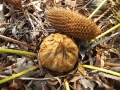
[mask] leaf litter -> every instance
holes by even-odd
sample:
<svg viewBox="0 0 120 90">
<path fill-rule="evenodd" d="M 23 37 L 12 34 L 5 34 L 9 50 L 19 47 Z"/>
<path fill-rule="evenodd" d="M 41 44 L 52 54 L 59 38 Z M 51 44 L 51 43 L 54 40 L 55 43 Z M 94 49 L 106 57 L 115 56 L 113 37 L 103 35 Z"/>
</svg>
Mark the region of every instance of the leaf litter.
<svg viewBox="0 0 120 90">
<path fill-rule="evenodd" d="M 35 90 L 67 90 L 64 81 L 66 78 L 69 84 L 70 90 L 119 90 L 120 86 L 119 85 L 120 82 L 119 77 L 109 74 L 101 72 L 97 70 L 92 70 L 83 68 L 81 64 L 86 64 L 115 71 L 120 72 L 120 61 L 119 63 L 120 57 L 120 27 L 114 31 L 108 34 L 101 38 L 97 41 L 88 46 L 87 45 L 86 41 L 78 40 L 72 37 L 76 42 L 79 48 L 79 59 L 73 70 L 67 73 L 60 74 L 46 69 L 40 66 L 38 70 L 33 71 L 21 77 L 3 84 L 4 85 L 0 85 L 0 90 Z M 47 37 L 49 34 L 59 32 L 52 26 L 50 24 L 46 17 L 45 12 L 46 14 L 47 10 L 55 6 L 66 8 L 66 9 L 75 11 L 82 14 L 88 18 L 92 12 L 102 3 L 102 0 L 16 0 L 12 1 L 7 0 L 0 1 L 0 48 L 8 48 L 22 50 L 31 51 L 38 54 L 40 44 L 41 44 L 45 37 Z M 14 74 L 22 71 L 30 67 L 35 65 L 39 66 L 39 58 L 35 57 L 36 58 L 30 58 L 23 56 L 7 53 L 0 53 L 0 77 L 5 78 Z M 120 4 L 119 0 L 108 0 L 98 11 L 91 19 L 99 26 L 103 33 L 104 32 L 116 25 L 120 23 Z"/>
</svg>

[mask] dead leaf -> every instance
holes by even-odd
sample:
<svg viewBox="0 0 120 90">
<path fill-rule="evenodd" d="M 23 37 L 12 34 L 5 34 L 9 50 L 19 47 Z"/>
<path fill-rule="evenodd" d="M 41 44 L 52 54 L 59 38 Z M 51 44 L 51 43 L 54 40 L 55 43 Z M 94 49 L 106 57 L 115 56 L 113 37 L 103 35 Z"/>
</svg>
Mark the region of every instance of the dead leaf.
<svg viewBox="0 0 120 90">
<path fill-rule="evenodd" d="M 47 80 L 48 85 L 49 84 L 52 85 L 56 85 L 58 82 L 57 80 L 52 78 L 53 79 Z"/>
<path fill-rule="evenodd" d="M 80 63 L 79 63 L 78 67 L 78 71 L 83 75 L 86 76 L 87 75 L 86 72 Z"/>
<path fill-rule="evenodd" d="M 75 76 L 68 82 L 73 82 L 73 83 L 79 80 L 80 80 L 80 76 Z"/>
<path fill-rule="evenodd" d="M 120 66 L 116 67 L 111 67 L 110 69 L 117 72 L 120 72 Z"/>
<path fill-rule="evenodd" d="M 76 0 L 71 0 L 71 9 L 72 7 L 74 11 L 76 4 Z"/>
<path fill-rule="evenodd" d="M 98 53 L 96 56 L 96 57 L 95 61 L 96 59 L 95 66 L 98 66 L 103 67 L 104 65 L 104 61 Z"/>
<path fill-rule="evenodd" d="M 8 86 L 9 90 L 15 90 L 19 88 L 20 89 L 19 87 L 22 86 L 23 83 L 22 84 L 22 80 L 16 79 L 16 81 L 15 79 L 13 83 L 13 81 L 9 81 L 9 88 Z M 23 87 L 20 88 L 22 89 Z"/>
<path fill-rule="evenodd" d="M 93 90 L 94 89 L 95 83 L 91 81 L 84 78 L 83 78 L 79 80 L 81 81 L 80 82 L 86 90 L 87 89 L 90 88 L 88 89 Z"/>
<path fill-rule="evenodd" d="M 112 48 L 108 50 L 111 51 L 109 52 L 116 54 L 120 59 L 120 53 L 118 52 L 119 51 L 113 48 Z"/>
<path fill-rule="evenodd" d="M 114 89 L 113 85 L 112 87 L 105 89 L 106 90 L 114 90 Z"/>
<path fill-rule="evenodd" d="M 76 86 L 76 90 L 82 90 L 82 89 L 80 84 L 77 84 Z"/>
<path fill-rule="evenodd" d="M 49 85 L 49 86 L 51 89 L 52 90 L 58 90 L 54 87 L 56 86 Z"/>
<path fill-rule="evenodd" d="M 1 25 L 0 23 L 0 28 L 6 27 L 10 25 L 10 23 L 2 23 Z"/>
<path fill-rule="evenodd" d="M 21 0 L 3 0 L 6 2 L 20 9 L 23 9 L 21 4 Z"/>
<path fill-rule="evenodd" d="M 52 78 L 53 76 L 52 74 L 48 73 L 48 75 L 47 73 L 45 77 L 47 78 L 51 78 L 52 79 L 47 80 L 48 84 L 53 85 L 55 85 L 59 83 L 61 85 L 62 82 L 60 78 L 56 77 Z"/>
<path fill-rule="evenodd" d="M 67 5 L 71 5 L 71 0 L 65 0 L 65 4 Z"/>
<path fill-rule="evenodd" d="M 42 81 L 41 80 L 37 81 L 33 81 L 33 85 L 39 90 L 42 90 L 44 86 L 45 88 L 46 84 L 46 81 Z"/>
</svg>

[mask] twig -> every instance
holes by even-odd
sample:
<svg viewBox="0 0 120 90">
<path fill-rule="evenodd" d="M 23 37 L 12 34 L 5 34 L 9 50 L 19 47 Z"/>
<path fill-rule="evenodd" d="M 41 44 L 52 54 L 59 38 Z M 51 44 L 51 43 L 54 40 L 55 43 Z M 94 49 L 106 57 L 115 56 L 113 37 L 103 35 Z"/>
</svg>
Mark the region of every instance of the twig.
<svg viewBox="0 0 120 90">
<path fill-rule="evenodd" d="M 34 31 L 35 31 L 35 27 L 33 23 L 32 24 L 32 19 L 31 19 L 28 11 L 26 9 L 25 12 L 28 17 L 28 19 L 30 22 Z"/>
<path fill-rule="evenodd" d="M 110 11 L 112 7 L 109 8 L 101 15 L 94 21 L 96 23 L 98 21 Z"/>
<path fill-rule="evenodd" d="M 120 77 L 119 77 L 105 73 L 101 72 L 99 72 L 98 75 L 108 78 L 112 79 L 113 81 L 113 79 L 118 81 L 119 80 L 120 82 Z"/>
<path fill-rule="evenodd" d="M 101 15 L 93 22 L 97 22 L 99 20 L 111 10 L 113 13 L 113 14 L 117 12 L 118 10 L 119 12 L 119 4 L 115 3 L 110 7 Z"/>
<path fill-rule="evenodd" d="M 19 40 L 12 39 L 12 38 L 1 35 L 0 34 L 0 38 L 2 38 L 6 40 L 11 41 L 15 43 L 17 43 L 28 47 L 29 48 L 35 49 L 34 48 L 36 47 L 32 46 L 31 46 L 23 42 L 17 41 Z"/>
<path fill-rule="evenodd" d="M 25 80 L 31 80 L 42 81 L 49 80 L 55 78 L 53 79 L 58 78 L 66 78 L 68 76 L 79 76 L 81 74 L 70 74 L 66 75 L 63 75 L 54 77 L 46 78 L 38 78 L 26 77 L 20 77 L 16 79 Z M 8 78 L 10 76 L 0 75 L 0 78 Z"/>
<path fill-rule="evenodd" d="M 43 23 L 40 17 L 39 16 L 38 12 L 35 7 L 33 3 L 32 3 L 33 1 L 34 0 L 30 0 L 31 5 L 32 4 L 33 8 L 35 11 L 37 18 L 38 16 L 39 23 L 41 27 L 44 32 L 42 33 L 46 36 L 48 36 L 48 32 L 44 29 Z"/>
<path fill-rule="evenodd" d="M 114 67 L 120 66 L 120 64 L 115 63 L 105 62 L 105 66 L 109 66 Z"/>
</svg>

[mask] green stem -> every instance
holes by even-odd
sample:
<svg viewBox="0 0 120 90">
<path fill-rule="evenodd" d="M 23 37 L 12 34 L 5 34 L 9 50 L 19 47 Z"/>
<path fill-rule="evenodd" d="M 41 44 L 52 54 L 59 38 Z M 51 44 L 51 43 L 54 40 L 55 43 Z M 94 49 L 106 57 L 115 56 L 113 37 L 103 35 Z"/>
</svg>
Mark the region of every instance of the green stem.
<svg viewBox="0 0 120 90">
<path fill-rule="evenodd" d="M 1 80 L 0 79 L 0 84 L 2 84 L 9 81 L 19 77 L 32 71 L 38 68 L 37 66 L 32 66 L 34 67 L 28 68 L 28 69 L 21 72 L 13 75 L 9 77 L 5 78 Z"/>
<path fill-rule="evenodd" d="M 115 1 L 119 4 L 120 4 L 120 1 L 118 0 Z"/>
<path fill-rule="evenodd" d="M 115 4 L 116 3 L 112 0 L 110 0 L 110 1 L 113 7 Z"/>
<path fill-rule="evenodd" d="M 91 44 L 102 37 L 115 30 L 120 27 L 120 23 L 116 25 L 110 29 L 98 36 L 90 41 L 88 44 L 89 46 Z"/>
<path fill-rule="evenodd" d="M 66 90 L 70 90 L 69 84 L 67 80 L 68 79 L 64 79 L 64 83 L 65 83 Z"/>
<path fill-rule="evenodd" d="M 92 66 L 88 65 L 81 65 L 85 68 L 91 69 L 95 70 L 98 70 L 102 72 L 103 72 L 114 75 L 120 77 L 120 73 L 109 70 L 102 68 Z"/>
<path fill-rule="evenodd" d="M 88 18 L 89 19 L 91 19 L 98 11 L 104 4 L 107 0 L 104 0 L 94 11 Z"/>
<path fill-rule="evenodd" d="M 37 56 L 37 54 L 30 52 L 18 50 L 8 49 L 4 48 L 0 48 L 0 52 L 11 53 L 15 54 L 26 55 L 30 57 L 35 56 Z"/>
</svg>

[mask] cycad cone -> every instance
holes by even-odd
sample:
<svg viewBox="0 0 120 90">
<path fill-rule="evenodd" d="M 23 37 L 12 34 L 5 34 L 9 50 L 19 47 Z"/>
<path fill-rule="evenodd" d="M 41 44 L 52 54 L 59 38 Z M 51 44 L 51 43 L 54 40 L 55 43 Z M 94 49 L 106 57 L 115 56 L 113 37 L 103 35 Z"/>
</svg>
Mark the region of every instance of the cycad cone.
<svg viewBox="0 0 120 90">
<path fill-rule="evenodd" d="M 94 38 L 100 34 L 101 32 L 101 31 L 96 24 L 82 15 L 72 11 L 63 9 L 64 8 L 57 8 L 55 7 L 49 10 L 48 11 L 46 14 L 48 20 L 51 24 L 52 25 L 57 29 L 66 34 L 68 34 L 76 38 L 85 40 L 89 40 Z"/>
<path fill-rule="evenodd" d="M 56 34 L 52 34 L 44 39 L 44 40 L 40 46 L 40 50 L 39 53 L 41 62 L 44 67 L 56 72 L 62 73 L 63 72 L 67 72 L 72 69 L 73 69 L 74 66 L 78 58 L 78 49 L 77 45 L 73 42 L 73 40 L 69 38 L 65 35 L 63 35 L 58 33 Z"/>
</svg>

